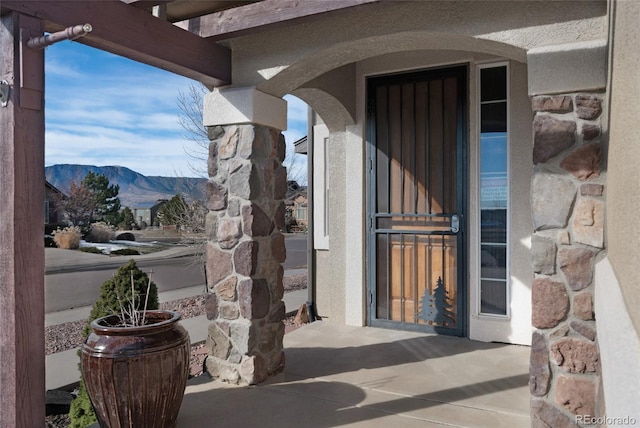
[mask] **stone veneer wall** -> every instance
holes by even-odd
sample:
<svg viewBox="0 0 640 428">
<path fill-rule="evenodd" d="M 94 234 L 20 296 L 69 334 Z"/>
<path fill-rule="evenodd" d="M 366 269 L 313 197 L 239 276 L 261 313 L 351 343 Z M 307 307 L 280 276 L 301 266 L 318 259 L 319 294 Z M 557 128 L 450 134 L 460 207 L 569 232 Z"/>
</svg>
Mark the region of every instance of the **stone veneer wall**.
<svg viewBox="0 0 640 428">
<path fill-rule="evenodd" d="M 286 169 L 282 165 L 285 154 L 284 137 L 277 130 L 263 126 L 248 124 L 244 125 L 215 126 L 208 129 L 210 141 L 208 165 L 209 180 L 207 190 L 209 213 L 206 220 L 207 244 L 207 281 L 209 293 L 206 300 L 206 314 L 211 323 L 208 331 L 206 369 L 213 377 L 233 383 L 256 384 L 283 368 L 284 362 L 283 344 L 285 307 L 283 301 L 283 269 L 281 265 L 286 256 L 284 237 L 280 232 L 284 226 L 285 208 L 283 200 L 286 192 Z"/>
<path fill-rule="evenodd" d="M 594 262 L 596 255 L 604 249 L 605 175 L 601 169 L 606 149 L 601 132 L 602 94 L 580 94 L 537 96 L 531 100 L 535 116 L 533 122 L 534 145 L 533 150 L 534 173 L 531 191 L 532 212 L 535 232 L 532 237 L 532 260 L 535 276 L 532 287 L 532 324 L 537 329 L 533 334 L 530 367 L 530 382 L 532 421 L 534 427 L 570 427 L 581 426 L 579 416 L 599 415 L 598 398 L 600 364 L 593 307 L 594 286 L 593 281 Z"/>
</svg>

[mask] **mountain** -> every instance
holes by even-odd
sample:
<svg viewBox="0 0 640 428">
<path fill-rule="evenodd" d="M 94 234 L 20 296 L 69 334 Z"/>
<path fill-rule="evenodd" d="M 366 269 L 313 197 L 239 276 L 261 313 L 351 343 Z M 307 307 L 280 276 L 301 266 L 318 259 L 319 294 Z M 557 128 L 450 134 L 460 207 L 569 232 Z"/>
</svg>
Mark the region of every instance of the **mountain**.
<svg viewBox="0 0 640 428">
<path fill-rule="evenodd" d="M 68 194 L 72 182 L 80 183 L 84 179 L 88 172 L 93 172 L 97 174 L 104 174 L 109 180 L 110 184 L 119 185 L 119 196 L 122 206 L 135 207 L 144 207 L 152 205 L 159 199 L 169 199 L 178 194 L 182 194 L 187 200 L 204 199 L 206 178 L 145 176 L 128 168 L 120 166 L 99 166 L 70 164 L 58 164 L 51 166 L 45 167 L 45 177 L 47 181 L 66 194 Z"/>
</svg>

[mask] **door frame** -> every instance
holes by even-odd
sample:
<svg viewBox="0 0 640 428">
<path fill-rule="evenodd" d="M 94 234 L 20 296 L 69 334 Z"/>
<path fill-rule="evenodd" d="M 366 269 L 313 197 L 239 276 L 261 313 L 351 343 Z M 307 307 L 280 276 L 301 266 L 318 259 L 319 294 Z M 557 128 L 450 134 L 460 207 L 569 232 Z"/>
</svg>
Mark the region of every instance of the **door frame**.
<svg viewBox="0 0 640 428">
<path fill-rule="evenodd" d="M 469 330 L 469 311 L 468 292 L 469 270 L 467 265 L 468 237 L 468 187 L 469 165 L 468 160 L 469 118 L 469 64 L 465 63 L 396 73 L 368 76 L 366 80 L 366 145 L 365 149 L 366 163 L 366 264 L 366 321 L 369 326 L 467 337 Z M 375 88 L 382 84 L 409 82 L 425 76 L 431 78 L 458 77 L 457 104 L 457 151 L 456 156 L 457 178 L 456 201 L 461 228 L 457 234 L 457 303 L 458 327 L 454 329 L 437 327 L 426 325 L 379 319 L 375 318 L 377 303 L 376 299 L 377 279 L 375 262 L 376 258 L 375 206 L 376 184 L 376 132 L 375 103 Z"/>
</svg>

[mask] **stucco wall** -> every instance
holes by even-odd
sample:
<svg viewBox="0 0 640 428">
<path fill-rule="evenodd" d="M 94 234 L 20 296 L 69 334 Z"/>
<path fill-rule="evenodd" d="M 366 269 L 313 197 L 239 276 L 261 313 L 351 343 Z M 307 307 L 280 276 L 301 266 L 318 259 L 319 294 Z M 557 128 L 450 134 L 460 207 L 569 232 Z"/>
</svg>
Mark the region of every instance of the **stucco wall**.
<svg viewBox="0 0 640 428">
<path fill-rule="evenodd" d="M 640 332 L 640 284 L 638 264 L 640 257 L 640 217 L 638 213 L 640 206 L 640 170 L 637 166 L 640 162 L 640 125 L 638 121 L 640 114 L 640 84 L 638 73 L 640 66 L 640 54 L 638 50 L 638 44 L 640 40 L 640 3 L 631 1 L 617 1 L 615 5 L 615 24 L 613 28 L 614 40 L 612 44 L 611 86 L 609 140 L 609 147 L 607 195 L 607 206 L 608 256 L 625 298 L 628 310 L 637 332 Z"/>
<path fill-rule="evenodd" d="M 314 107 L 325 108 L 329 126 L 332 130 L 331 193 L 329 204 L 332 216 L 329 254 L 317 254 L 319 285 L 327 288 L 327 293 L 318 293 L 317 312 L 339 322 L 358 323 L 363 317 L 365 267 L 365 251 L 361 244 L 364 230 L 360 215 L 352 215 L 352 210 L 363 214 L 364 192 L 364 78 L 367 74 L 384 73 L 463 62 L 478 63 L 492 58 L 513 60 L 512 76 L 519 89 L 515 115 L 531 118 L 530 108 L 525 100 L 527 50 L 544 46 L 606 39 L 607 28 L 606 0 L 591 1 L 489 2 L 412 1 L 402 2 L 384 2 L 344 10 L 318 20 L 236 38 L 224 42 L 233 49 L 234 86 L 256 86 L 259 90 L 278 96 L 293 92 Z M 511 245 L 512 257 L 511 275 L 517 287 L 518 300 L 527 300 L 530 269 L 526 253 L 530 222 L 527 216 L 514 216 Z M 520 172 L 512 185 L 512 212 L 520 211 L 528 195 L 529 175 L 520 173 L 530 158 L 530 122 L 516 122 L 512 131 L 519 136 L 513 143 L 517 153 L 512 158 L 512 169 Z M 529 313 L 517 313 L 525 321 Z"/>
<path fill-rule="evenodd" d="M 346 231 L 345 224 L 346 219 L 345 194 L 345 152 L 344 132 L 331 133 L 330 140 L 330 146 L 331 160 L 329 170 L 330 184 L 329 211 L 332 215 L 329 226 L 329 251 L 317 251 L 316 256 L 316 286 L 318 290 L 316 294 L 316 311 L 318 315 L 332 322 L 345 323 L 345 267 L 349 260 L 345 251 L 345 235 Z"/>
<path fill-rule="evenodd" d="M 533 271 L 530 260 L 530 241 L 532 224 L 529 195 L 533 170 L 531 166 L 531 118 L 533 114 L 530 101 L 527 92 L 527 64 L 511 62 L 510 127 L 510 207 L 511 211 L 509 244 L 510 250 L 510 271 L 512 302 L 527 302 L 527 304 L 512 309 L 511 315 L 514 322 L 513 332 L 510 338 L 513 343 L 529 344 L 531 339 L 531 281 L 533 277 Z M 526 337 L 522 336 L 524 332 L 528 332 Z"/>
<path fill-rule="evenodd" d="M 379 3 L 345 10 L 321 20 L 282 28 L 225 41 L 233 50 L 233 81 L 235 86 L 257 86 L 263 91 L 279 96 L 289 92 L 332 69 L 371 57 L 393 52 L 426 49 L 440 49 L 474 51 L 515 59 L 524 62 L 526 50 L 542 46 L 581 41 L 597 40 L 606 37 L 606 0 L 593 1 L 487 2 L 416 1 Z"/>
<path fill-rule="evenodd" d="M 637 166 L 640 161 L 639 124 L 640 108 L 637 103 L 640 98 L 640 80 L 637 73 L 640 68 L 640 54 L 637 48 L 640 37 L 640 3 L 632 1 L 615 1 L 610 4 L 611 21 L 609 69 L 609 114 L 609 143 L 606 192 L 607 204 L 606 222 L 607 256 L 596 265 L 596 288 L 595 299 L 596 321 L 602 368 L 602 386 L 607 417 L 634 417 L 633 425 L 640 424 L 640 337 L 640 286 L 638 262 L 640 258 L 640 218 L 637 214 L 640 204 L 640 171 Z"/>
<path fill-rule="evenodd" d="M 477 146 L 475 131 L 475 64 L 502 60 L 488 55 L 475 53 L 426 50 L 394 53 L 368 59 L 356 64 L 356 86 L 352 95 L 357 101 L 356 125 L 350 127 L 347 133 L 332 133 L 331 160 L 331 239 L 330 251 L 316 251 L 318 314 L 332 321 L 358 325 L 364 323 L 364 291 L 366 274 L 364 236 L 365 171 L 363 167 L 365 154 L 364 134 L 365 122 L 365 76 L 460 63 L 471 63 L 471 109 L 469 121 L 470 153 L 474 153 Z M 512 62 L 511 67 L 512 90 L 511 99 L 511 168 L 512 172 L 511 201 L 513 213 L 510 245 L 511 259 L 512 296 L 518 307 L 509 320 L 490 321 L 477 330 L 477 339 L 507 341 L 525 344 L 530 343 L 531 334 L 530 319 L 530 283 L 533 275 L 529 260 L 529 247 L 528 238 L 531 232 L 531 221 L 529 213 L 529 189 L 531 177 L 531 110 L 527 90 L 526 64 Z M 477 251 L 472 250 L 479 244 L 470 234 L 469 246 L 471 255 L 468 263 L 471 267 L 478 263 Z M 470 229 L 477 228 L 478 218 L 472 201 L 470 216 Z M 477 288 L 477 269 L 471 269 L 469 275 L 469 288 Z M 476 180 L 469 180 L 469 195 L 473 201 L 477 192 Z M 321 90 L 330 93 L 332 89 L 329 81 L 324 80 Z M 474 178 L 478 171 L 471 166 L 470 176 Z M 470 154 L 470 163 L 474 164 L 476 156 Z"/>
</svg>

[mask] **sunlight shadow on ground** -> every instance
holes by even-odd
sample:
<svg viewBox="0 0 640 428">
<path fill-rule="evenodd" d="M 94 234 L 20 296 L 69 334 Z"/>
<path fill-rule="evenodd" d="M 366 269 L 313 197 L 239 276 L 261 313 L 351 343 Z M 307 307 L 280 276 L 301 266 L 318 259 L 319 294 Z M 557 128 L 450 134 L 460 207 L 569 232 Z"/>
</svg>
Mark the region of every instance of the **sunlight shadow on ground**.
<svg viewBox="0 0 640 428">
<path fill-rule="evenodd" d="M 285 371 L 260 386 L 238 387 L 215 382 L 202 382 L 188 387 L 179 420 L 179 427 L 201 426 L 208 423 L 223 427 L 246 426 L 279 427 L 303 425 L 309 427 L 356 426 L 368 427 L 411 426 L 429 427 L 444 424 L 473 427 L 529 427 L 528 386 L 528 347 L 481 343 L 462 339 L 376 329 L 339 326 L 326 323 L 314 323 L 286 336 L 285 341 L 287 362 Z"/>
</svg>

